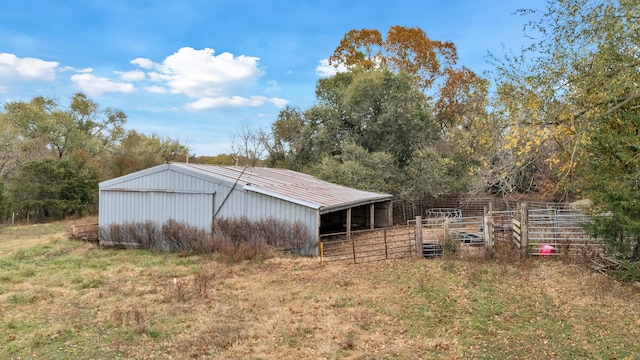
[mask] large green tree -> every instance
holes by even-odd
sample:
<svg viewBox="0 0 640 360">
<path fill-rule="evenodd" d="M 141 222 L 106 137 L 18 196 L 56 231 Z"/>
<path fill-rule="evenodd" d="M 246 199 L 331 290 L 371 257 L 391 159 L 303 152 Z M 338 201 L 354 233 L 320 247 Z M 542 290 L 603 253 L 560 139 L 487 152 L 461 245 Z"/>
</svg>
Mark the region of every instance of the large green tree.
<svg viewBox="0 0 640 360">
<path fill-rule="evenodd" d="M 11 192 L 13 211 L 25 214 L 29 213 L 38 218 L 60 219 L 72 215 L 83 215 L 95 205 L 97 201 L 98 172 L 81 158 L 60 160 L 48 159 L 40 161 L 29 162 L 20 168 L 11 184 Z"/>
<path fill-rule="evenodd" d="M 271 166 L 284 166 L 308 172 L 329 181 L 365 190 L 391 193 L 402 198 L 422 199 L 449 196 L 466 191 L 466 180 L 469 176 L 469 148 L 452 146 L 445 140 L 427 98 L 414 84 L 410 75 L 384 70 L 356 70 L 338 74 L 330 78 L 319 80 L 316 93 L 319 102 L 305 111 L 290 107 L 283 110 L 272 128 L 274 140 L 268 161 Z M 471 129 L 458 127 L 460 133 Z"/>
<path fill-rule="evenodd" d="M 432 143 L 438 136 L 438 131 L 423 94 L 414 87 L 410 77 L 385 70 L 375 71 L 364 71 L 356 70 L 320 80 L 316 89 L 317 104 L 304 111 L 288 108 L 281 112 L 277 121 L 273 124 L 272 129 L 277 144 L 273 148 L 280 150 L 269 154 L 275 159 L 283 159 L 299 169 L 318 163 L 323 157 L 337 154 L 345 142 L 349 141 L 370 152 L 385 152 L 391 154 L 397 166 L 401 167 L 407 164 L 416 148 Z"/>
<path fill-rule="evenodd" d="M 14 169 L 32 161 L 39 161 L 49 158 L 67 159 L 78 149 L 101 161 L 96 165 L 106 165 L 111 152 L 122 138 L 125 132 L 123 127 L 126 122 L 126 115 L 120 110 L 109 108 L 100 108 L 98 104 L 81 93 L 72 96 L 69 106 L 62 105 L 56 100 L 39 96 L 32 99 L 28 102 L 19 101 L 7 103 L 4 107 L 3 122 L 0 132 L 0 145 L 7 150 L 2 159 L 2 175 L 5 179 Z"/>
<path fill-rule="evenodd" d="M 549 0 L 544 11 L 523 10 L 522 14 L 536 17 L 528 26 L 528 32 L 535 40 L 523 54 L 498 63 L 498 106 L 505 120 L 505 146 L 502 151 L 509 153 L 513 160 L 510 166 L 516 171 L 531 165 L 535 173 L 534 180 L 540 187 L 554 187 L 547 190 L 566 198 L 583 193 L 592 200 L 594 213 L 607 215 L 595 217 L 593 234 L 605 238 L 610 246 L 609 250 L 636 259 L 640 257 L 640 209 L 638 205 L 638 182 L 640 170 L 638 133 L 640 102 L 640 1 L 632 0 Z"/>
<path fill-rule="evenodd" d="M 80 215 L 94 208 L 97 201 L 98 181 L 139 170 L 169 161 L 186 161 L 188 153 L 187 148 L 175 140 L 162 138 L 154 134 L 147 135 L 132 131 L 125 131 L 124 127 L 127 117 L 121 110 L 101 106 L 81 93 L 73 95 L 68 105 L 62 105 L 56 100 L 39 96 L 27 102 L 22 101 L 8 102 L 0 114 L 0 182 L 4 188 L 0 193 L 0 218 L 5 217 L 8 211 L 21 213 L 24 217 L 27 213 L 43 218 L 59 218 L 71 215 Z"/>
<path fill-rule="evenodd" d="M 425 96 L 414 84 L 410 75 L 384 70 L 356 70 L 319 80 L 316 91 L 318 103 L 305 111 L 290 107 L 283 110 L 272 127 L 274 141 L 271 145 L 268 163 L 273 166 L 283 166 L 312 173 L 331 181 L 368 190 L 375 190 L 399 194 L 404 175 L 402 170 L 412 163 L 413 154 L 420 149 L 435 146 L 440 136 L 440 130 Z"/>
<path fill-rule="evenodd" d="M 141 170 L 171 161 L 185 162 L 187 158 L 188 154 L 188 148 L 177 141 L 169 138 L 162 138 L 156 134 L 146 135 L 133 130 L 129 130 L 123 138 L 113 150 L 110 172 L 110 177 L 115 177 Z"/>
</svg>

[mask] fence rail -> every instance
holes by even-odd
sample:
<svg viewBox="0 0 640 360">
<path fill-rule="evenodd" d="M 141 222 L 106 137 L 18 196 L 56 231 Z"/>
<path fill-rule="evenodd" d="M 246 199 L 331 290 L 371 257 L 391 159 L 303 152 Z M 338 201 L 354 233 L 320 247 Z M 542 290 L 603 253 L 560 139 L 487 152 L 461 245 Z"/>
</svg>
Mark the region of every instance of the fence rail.
<svg viewBox="0 0 640 360">
<path fill-rule="evenodd" d="M 540 249 L 545 246 L 550 246 L 550 252 L 542 254 L 549 255 L 569 255 L 573 256 L 586 253 L 598 253 L 602 251 L 602 241 L 599 239 L 594 239 L 585 232 L 584 228 L 590 221 L 589 217 L 580 211 L 572 209 L 531 209 L 528 213 L 528 236 L 529 254 L 533 255 L 537 255 L 541 254 Z"/>
<path fill-rule="evenodd" d="M 400 226 L 389 228 L 337 233 L 321 235 L 319 244 L 321 261 L 324 263 L 337 262 L 345 262 L 360 263 L 408 257 L 416 255 L 416 243 L 415 228 L 407 226 Z"/>
<path fill-rule="evenodd" d="M 465 216 L 456 211 L 452 212 L 443 207 L 428 214 L 438 213 L 443 216 L 423 218 L 419 216 L 406 222 L 407 226 L 400 226 L 389 228 L 322 235 L 319 242 L 321 262 L 346 262 L 359 263 L 414 256 L 430 257 L 456 253 L 462 257 L 492 254 L 494 243 L 498 242 L 518 247 L 524 255 L 591 255 L 603 252 L 602 240 L 590 237 L 584 230 L 584 225 L 590 221 L 589 217 L 580 210 L 563 204 L 522 203 L 512 209 L 501 209 L 495 212 L 490 205 L 482 216 Z"/>
</svg>

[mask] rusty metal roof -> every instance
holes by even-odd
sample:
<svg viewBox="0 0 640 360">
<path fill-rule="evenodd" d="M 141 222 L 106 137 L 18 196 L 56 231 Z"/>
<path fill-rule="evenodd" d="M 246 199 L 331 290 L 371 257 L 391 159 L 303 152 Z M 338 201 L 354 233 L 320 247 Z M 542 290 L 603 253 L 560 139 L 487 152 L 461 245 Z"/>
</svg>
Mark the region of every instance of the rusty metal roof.
<svg viewBox="0 0 640 360">
<path fill-rule="evenodd" d="M 318 209 L 323 213 L 360 205 L 389 200 L 393 195 L 363 191 L 343 186 L 320 180 L 312 176 L 290 170 L 260 167 L 225 166 L 179 163 L 172 163 L 168 166 L 188 171 L 192 171 L 204 176 L 220 179 L 237 184 L 236 187 L 246 190 L 267 195 Z"/>
</svg>

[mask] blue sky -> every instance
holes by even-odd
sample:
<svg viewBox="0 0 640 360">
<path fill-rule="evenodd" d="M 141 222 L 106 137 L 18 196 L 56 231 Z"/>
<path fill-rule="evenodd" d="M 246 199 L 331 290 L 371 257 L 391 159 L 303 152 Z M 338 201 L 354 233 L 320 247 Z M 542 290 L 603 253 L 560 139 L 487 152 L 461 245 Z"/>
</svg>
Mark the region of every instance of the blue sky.
<svg viewBox="0 0 640 360">
<path fill-rule="evenodd" d="M 528 18 L 513 14 L 519 8 L 543 8 L 543 1 L 474 0 L 316 1 L 237 0 L 233 1 L 207 0 L 56 0 L 0 0 L 0 105 L 12 101 L 28 101 L 35 96 L 51 97 L 66 105 L 74 93 L 83 92 L 103 107 L 121 108 L 128 116 L 126 128 L 179 140 L 197 155 L 213 155 L 231 152 L 231 137 L 245 127 L 268 129 L 281 109 L 287 105 L 305 108 L 314 104 L 316 80 L 328 74 L 322 64 L 332 53 L 345 33 L 352 29 L 377 29 L 384 35 L 391 26 L 421 27 L 432 40 L 451 41 L 457 46 L 460 64 L 480 74 L 491 68 L 486 59 L 487 53 L 503 54 L 503 46 L 516 52 L 529 41 L 523 35 L 522 29 Z"/>
</svg>

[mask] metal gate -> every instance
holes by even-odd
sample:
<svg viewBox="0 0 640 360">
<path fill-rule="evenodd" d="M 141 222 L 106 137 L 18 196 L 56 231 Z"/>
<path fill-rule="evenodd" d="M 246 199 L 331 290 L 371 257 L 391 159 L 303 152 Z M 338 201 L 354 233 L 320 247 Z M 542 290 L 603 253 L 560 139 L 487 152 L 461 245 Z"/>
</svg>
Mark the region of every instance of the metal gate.
<svg viewBox="0 0 640 360">
<path fill-rule="evenodd" d="M 337 233 L 321 235 L 319 243 L 319 250 L 322 263 L 335 262 L 342 262 L 361 263 L 391 259 L 397 259 L 416 255 L 416 240 L 415 227 L 405 226 L 389 227 L 389 228 Z"/>
</svg>

